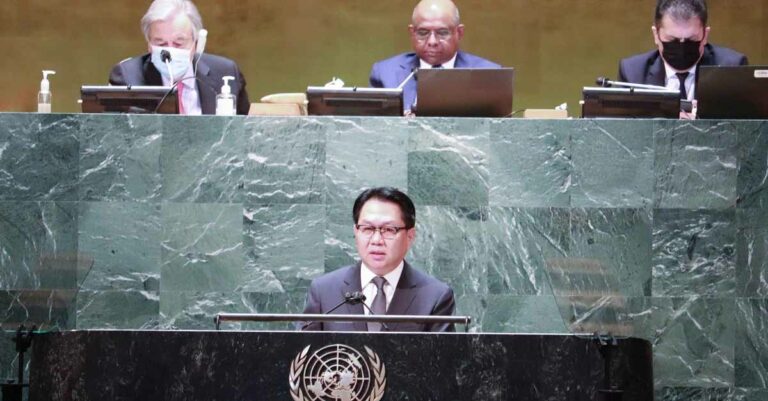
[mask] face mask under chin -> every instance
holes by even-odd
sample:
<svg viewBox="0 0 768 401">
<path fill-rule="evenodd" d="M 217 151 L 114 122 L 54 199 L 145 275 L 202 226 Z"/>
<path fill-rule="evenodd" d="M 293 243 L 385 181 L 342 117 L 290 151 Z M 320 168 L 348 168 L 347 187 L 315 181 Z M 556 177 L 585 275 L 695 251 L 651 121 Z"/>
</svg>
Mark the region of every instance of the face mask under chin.
<svg viewBox="0 0 768 401">
<path fill-rule="evenodd" d="M 691 41 L 687 40 L 682 42 L 674 40 L 676 41 L 662 42 L 662 46 L 663 50 L 662 55 L 665 61 L 672 67 L 677 70 L 687 70 L 696 65 L 701 56 L 700 50 L 701 41 Z"/>
</svg>

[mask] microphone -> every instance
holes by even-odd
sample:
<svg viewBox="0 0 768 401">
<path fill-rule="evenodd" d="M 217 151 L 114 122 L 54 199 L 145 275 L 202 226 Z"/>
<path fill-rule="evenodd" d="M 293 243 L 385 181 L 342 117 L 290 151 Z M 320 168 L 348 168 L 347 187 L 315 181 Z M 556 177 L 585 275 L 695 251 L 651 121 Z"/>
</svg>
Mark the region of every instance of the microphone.
<svg viewBox="0 0 768 401">
<path fill-rule="evenodd" d="M 412 77 L 414 77 L 414 76 L 418 70 L 418 68 L 413 68 L 411 72 L 396 88 L 402 90 L 403 88 Z"/>
<path fill-rule="evenodd" d="M 364 302 L 366 299 L 365 295 L 359 291 L 353 292 L 344 292 L 344 300 L 323 314 L 330 314 L 342 306 L 346 304 L 355 305 L 362 302 L 364 306 Z M 300 330 L 304 330 L 311 324 L 315 322 L 306 322 L 301 326 Z"/>
<path fill-rule="evenodd" d="M 344 292 L 344 300 L 335 306 L 324 314 L 330 314 L 342 306 L 346 304 L 354 305 L 362 303 L 364 307 L 368 310 L 370 315 L 375 315 L 371 309 L 364 303 L 367 298 L 361 291 L 357 291 L 353 292 Z M 301 326 L 300 330 L 305 330 L 312 322 L 306 322 Z M 383 328 L 388 331 L 389 329 L 385 323 L 381 323 Z"/>
<path fill-rule="evenodd" d="M 668 88 L 661 86 L 631 83 L 619 81 L 613 81 L 605 77 L 598 77 L 596 80 L 597 85 L 604 87 L 619 86 L 624 87 L 641 89 L 660 90 L 669 90 Z"/>
<path fill-rule="evenodd" d="M 166 50 L 162 50 L 161 53 L 161 59 L 166 65 L 168 69 L 172 86 L 176 87 L 175 86 L 174 81 L 174 76 L 172 68 L 170 62 L 172 58 L 170 52 Z"/>
<path fill-rule="evenodd" d="M 642 89 L 658 90 L 662 90 L 669 91 L 670 89 L 662 86 L 639 84 L 637 84 L 619 81 L 612 81 L 605 77 L 599 77 L 595 80 L 597 84 L 603 87 L 619 86 L 624 87 Z M 680 104 L 681 110 L 690 113 L 692 110 L 692 102 L 681 98 Z"/>
<path fill-rule="evenodd" d="M 161 99 L 156 107 L 153 112 L 153 114 L 157 114 L 158 111 L 166 99 L 181 82 L 191 79 L 195 79 L 196 83 L 206 84 L 202 86 L 198 85 L 198 90 L 204 89 L 208 89 L 215 95 L 218 93 L 215 88 L 211 86 L 208 82 L 202 80 L 194 76 L 189 76 L 191 77 L 186 77 L 174 83 Z"/>
</svg>

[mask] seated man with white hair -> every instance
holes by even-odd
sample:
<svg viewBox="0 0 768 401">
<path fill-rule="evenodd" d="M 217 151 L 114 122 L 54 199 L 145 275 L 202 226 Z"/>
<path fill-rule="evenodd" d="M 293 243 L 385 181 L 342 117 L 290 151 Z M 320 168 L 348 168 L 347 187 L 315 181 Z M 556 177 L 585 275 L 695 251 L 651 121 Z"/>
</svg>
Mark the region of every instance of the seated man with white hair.
<svg viewBox="0 0 768 401">
<path fill-rule="evenodd" d="M 154 0 L 141 21 L 141 27 L 148 45 L 149 53 L 124 60 L 112 68 L 109 79 L 110 84 L 117 85 L 169 86 L 177 82 L 180 114 L 192 115 L 207 114 L 216 114 L 216 97 L 221 89 L 224 76 L 231 76 L 235 78 L 230 84 L 232 94 L 236 95 L 236 114 L 247 114 L 250 104 L 246 90 L 246 82 L 236 63 L 230 59 L 206 53 L 198 56 L 196 52 L 200 30 L 203 29 L 202 19 L 195 5 L 190 0 Z M 165 50 L 171 55 L 170 70 L 162 58 Z"/>
</svg>

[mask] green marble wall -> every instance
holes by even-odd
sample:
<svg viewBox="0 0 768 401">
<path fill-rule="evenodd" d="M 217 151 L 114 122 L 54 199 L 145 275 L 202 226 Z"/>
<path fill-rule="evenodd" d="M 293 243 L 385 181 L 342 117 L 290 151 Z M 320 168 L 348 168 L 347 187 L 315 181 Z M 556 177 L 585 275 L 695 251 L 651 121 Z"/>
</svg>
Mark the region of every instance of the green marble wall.
<svg viewBox="0 0 768 401">
<path fill-rule="evenodd" d="M 654 369 L 658 400 L 764 400 L 768 393 L 768 121 L 565 120 L 381 118 L 248 118 L 42 114 L 0 114 L 0 326 L 5 332 L 22 323 L 62 329 L 210 329 L 216 312 L 300 312 L 310 279 L 355 260 L 350 203 L 363 186 L 391 185 L 406 189 L 417 205 L 417 241 L 408 258 L 414 265 L 451 283 L 457 294 L 458 313 L 474 316 L 473 331 L 539 333 L 608 331 L 650 339 L 654 346 Z M 15 364 L 11 342 L 0 338 L 0 377 L 12 377 Z M 266 326 L 230 325 L 234 328 L 262 328 Z"/>
</svg>

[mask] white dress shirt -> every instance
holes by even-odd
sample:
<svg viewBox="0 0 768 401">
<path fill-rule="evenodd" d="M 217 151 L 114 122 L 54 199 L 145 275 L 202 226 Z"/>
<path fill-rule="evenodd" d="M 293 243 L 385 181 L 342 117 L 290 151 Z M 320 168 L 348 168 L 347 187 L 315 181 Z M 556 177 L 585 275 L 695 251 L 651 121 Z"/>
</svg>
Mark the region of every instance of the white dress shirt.
<svg viewBox="0 0 768 401">
<path fill-rule="evenodd" d="M 677 71 L 672 68 L 665 62 L 664 64 L 666 76 L 665 78 L 666 88 L 678 91 L 680 90 L 680 82 L 676 74 L 679 72 L 687 72 L 690 74 L 686 77 L 685 84 L 686 92 L 687 96 L 687 100 L 693 100 L 695 97 L 695 82 L 696 64 L 687 71 Z"/>
<path fill-rule="evenodd" d="M 442 64 L 441 63 L 441 68 L 446 69 L 453 69 L 455 66 L 456 56 L 457 58 L 457 52 L 451 59 Z M 420 59 L 420 69 L 432 69 L 433 65 L 428 63 L 422 59 Z"/>
<path fill-rule="evenodd" d="M 377 287 L 372 281 L 376 276 L 363 262 L 361 265 L 361 285 L 362 291 L 366 298 L 365 304 L 369 307 L 367 308 L 363 308 L 366 315 L 370 314 L 369 309 L 378 291 Z M 404 262 L 402 261 L 394 270 L 383 276 L 387 280 L 383 287 L 386 298 L 386 306 L 388 311 L 404 267 Z"/>
</svg>

